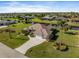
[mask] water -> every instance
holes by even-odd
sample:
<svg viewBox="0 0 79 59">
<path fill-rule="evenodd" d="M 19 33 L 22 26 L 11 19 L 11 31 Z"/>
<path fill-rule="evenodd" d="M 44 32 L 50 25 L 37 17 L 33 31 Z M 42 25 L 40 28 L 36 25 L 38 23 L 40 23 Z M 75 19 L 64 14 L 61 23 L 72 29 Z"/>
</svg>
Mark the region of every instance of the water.
<svg viewBox="0 0 79 59">
<path fill-rule="evenodd" d="M 75 26 L 70 29 L 74 30 L 79 30 L 79 26 Z"/>
</svg>

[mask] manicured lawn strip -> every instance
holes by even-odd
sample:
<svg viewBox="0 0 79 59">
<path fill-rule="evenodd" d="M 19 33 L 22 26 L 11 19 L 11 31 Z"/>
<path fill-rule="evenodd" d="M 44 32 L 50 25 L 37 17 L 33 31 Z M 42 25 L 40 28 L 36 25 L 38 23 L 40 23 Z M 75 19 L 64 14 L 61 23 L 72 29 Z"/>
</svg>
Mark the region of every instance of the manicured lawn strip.
<svg viewBox="0 0 79 59">
<path fill-rule="evenodd" d="M 3 18 L 3 20 L 20 20 L 17 18 Z"/>
<path fill-rule="evenodd" d="M 41 44 L 31 48 L 27 51 L 25 55 L 29 57 L 34 57 L 41 58 L 45 57 L 44 58 L 48 57 L 46 58 L 51 57 L 56 58 L 61 57 L 59 58 L 65 57 L 63 58 L 74 57 L 79 57 L 79 48 L 75 47 L 69 47 L 69 50 L 67 51 L 62 52 L 58 50 L 57 51 L 53 45 L 53 42 L 45 42 Z M 79 38 L 77 36 L 73 35 L 65 34 L 61 31 L 56 35 L 60 35 L 59 36 L 57 39 L 57 41 L 59 41 L 71 46 L 74 45 L 75 45 L 79 44 Z"/>
<path fill-rule="evenodd" d="M 31 25 L 32 24 L 27 24 L 19 23 L 14 25 L 16 26 L 14 28 L 13 25 L 10 25 L 9 28 L 12 29 L 16 30 L 16 33 L 11 33 L 11 35 L 12 39 L 11 40 L 8 32 L 6 32 L 0 33 L 0 41 L 6 45 L 12 48 L 14 48 L 18 47 L 24 43 L 25 42 L 29 40 L 30 39 L 26 36 L 25 36 L 17 33 L 21 32 L 22 29 Z M 2 28 L 5 29 L 7 28 Z"/>
<path fill-rule="evenodd" d="M 69 25 L 74 26 L 79 26 L 79 23 L 68 23 Z"/>
<path fill-rule="evenodd" d="M 32 22 L 44 23 L 49 24 L 57 24 L 57 21 L 53 20 L 55 21 L 43 20 L 37 18 L 33 18 L 35 19 L 32 19 Z"/>
<path fill-rule="evenodd" d="M 79 30 L 69 30 L 66 32 L 74 32 L 72 33 L 78 32 L 79 34 Z"/>
</svg>

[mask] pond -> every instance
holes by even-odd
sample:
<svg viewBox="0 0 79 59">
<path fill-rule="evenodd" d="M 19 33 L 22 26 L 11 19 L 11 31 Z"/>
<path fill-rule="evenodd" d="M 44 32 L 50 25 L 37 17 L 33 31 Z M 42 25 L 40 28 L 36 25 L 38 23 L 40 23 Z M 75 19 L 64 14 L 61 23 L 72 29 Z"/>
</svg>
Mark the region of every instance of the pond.
<svg viewBox="0 0 79 59">
<path fill-rule="evenodd" d="M 71 29 L 74 30 L 79 30 L 79 26 L 72 26 Z"/>
</svg>

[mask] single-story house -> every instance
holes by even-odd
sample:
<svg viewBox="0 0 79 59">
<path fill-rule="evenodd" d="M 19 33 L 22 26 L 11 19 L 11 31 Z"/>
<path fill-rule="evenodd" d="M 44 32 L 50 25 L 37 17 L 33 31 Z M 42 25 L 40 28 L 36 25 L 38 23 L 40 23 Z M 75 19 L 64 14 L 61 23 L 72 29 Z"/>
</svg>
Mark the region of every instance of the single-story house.
<svg viewBox="0 0 79 59">
<path fill-rule="evenodd" d="M 38 23 L 33 25 L 27 28 L 30 30 L 31 28 L 31 30 L 35 30 L 33 33 L 36 35 L 40 36 L 45 39 L 50 39 L 50 34 L 53 39 L 53 35 L 51 29 L 52 29 L 52 25 L 39 24 Z"/>
<path fill-rule="evenodd" d="M 75 23 L 79 22 L 79 20 L 72 20 L 72 22 L 77 22 Z"/>
<path fill-rule="evenodd" d="M 54 19 L 59 21 L 62 20 L 68 20 L 64 17 L 57 17 Z"/>
<path fill-rule="evenodd" d="M 79 26 L 71 26 L 71 29 L 74 30 L 79 30 Z"/>
<path fill-rule="evenodd" d="M 0 20 L 0 26 L 6 25 L 15 24 L 17 22 L 14 20 Z"/>
<path fill-rule="evenodd" d="M 19 17 L 30 19 L 34 18 L 34 16 L 21 16 Z"/>
<path fill-rule="evenodd" d="M 55 19 L 55 16 L 51 16 L 51 18 L 48 14 L 47 16 L 42 17 L 42 20 L 51 20 Z"/>
<path fill-rule="evenodd" d="M 50 39 L 54 37 L 53 32 L 51 29 L 54 27 L 50 24 L 48 25 L 42 24 L 42 28 L 43 26 L 44 30 L 45 28 L 48 34 L 48 37 L 47 35 L 46 39 Z"/>
</svg>

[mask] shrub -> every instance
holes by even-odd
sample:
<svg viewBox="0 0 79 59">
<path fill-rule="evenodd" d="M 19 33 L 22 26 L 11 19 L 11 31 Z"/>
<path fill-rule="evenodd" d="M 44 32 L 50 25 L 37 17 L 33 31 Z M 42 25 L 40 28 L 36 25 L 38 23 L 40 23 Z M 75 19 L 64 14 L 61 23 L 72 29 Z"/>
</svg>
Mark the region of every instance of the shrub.
<svg viewBox="0 0 79 59">
<path fill-rule="evenodd" d="M 67 51 L 68 50 L 68 46 L 66 44 L 62 43 L 55 43 L 54 46 L 55 46 L 57 50 L 63 51 Z"/>
<path fill-rule="evenodd" d="M 35 37 L 34 33 L 30 33 L 31 38 L 32 37 Z"/>
</svg>

